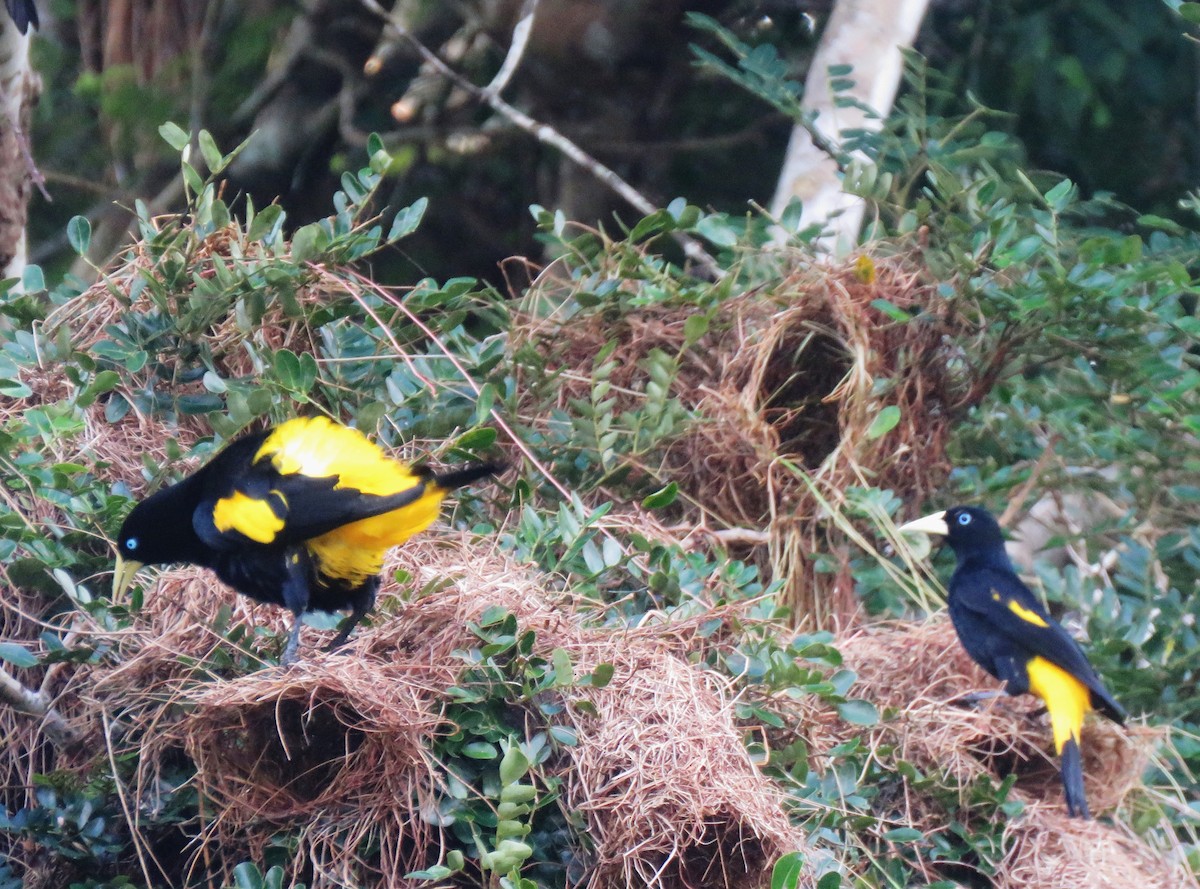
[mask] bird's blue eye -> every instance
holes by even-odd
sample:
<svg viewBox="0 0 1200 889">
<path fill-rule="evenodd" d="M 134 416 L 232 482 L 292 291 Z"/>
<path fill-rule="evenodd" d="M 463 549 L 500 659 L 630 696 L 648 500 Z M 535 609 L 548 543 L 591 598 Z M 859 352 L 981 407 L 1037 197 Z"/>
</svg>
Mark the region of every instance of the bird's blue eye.
<svg viewBox="0 0 1200 889">
<path fill-rule="evenodd" d="M 969 525 L 973 519 L 969 513 L 963 513 L 958 516 L 957 521 L 959 525 L 964 526 Z"/>
<path fill-rule="evenodd" d="M 130 551 L 135 551 L 138 547 L 138 542 L 137 538 L 130 538 L 125 541 L 125 548 Z"/>
</svg>

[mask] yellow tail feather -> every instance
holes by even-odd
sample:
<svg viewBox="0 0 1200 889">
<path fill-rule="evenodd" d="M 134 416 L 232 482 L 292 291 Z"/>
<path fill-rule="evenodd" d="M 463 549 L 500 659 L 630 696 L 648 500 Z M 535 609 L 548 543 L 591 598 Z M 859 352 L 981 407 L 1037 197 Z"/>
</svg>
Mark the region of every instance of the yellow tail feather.
<svg viewBox="0 0 1200 889">
<path fill-rule="evenodd" d="M 1060 754 L 1068 740 L 1073 739 L 1078 743 L 1085 714 L 1091 709 L 1090 694 L 1086 686 L 1069 673 L 1046 659 L 1038 656 L 1031 659 L 1027 665 L 1030 690 L 1044 701 L 1050 716 L 1056 753 Z"/>
</svg>

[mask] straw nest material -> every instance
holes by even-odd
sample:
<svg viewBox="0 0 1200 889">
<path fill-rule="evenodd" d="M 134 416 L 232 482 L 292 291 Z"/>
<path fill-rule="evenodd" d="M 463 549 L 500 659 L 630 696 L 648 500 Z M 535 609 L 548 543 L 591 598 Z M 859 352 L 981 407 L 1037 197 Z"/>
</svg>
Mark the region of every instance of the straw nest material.
<svg viewBox="0 0 1200 889">
<path fill-rule="evenodd" d="M 204 576 L 181 571 L 164 574 L 143 610 L 147 622 L 124 639 L 120 666 L 95 679 L 94 696 L 101 708 L 119 706 L 148 731 L 130 730 L 140 747 L 141 787 L 153 787 L 159 771 L 182 751 L 197 765 L 195 783 L 215 818 L 191 856 L 191 868 L 212 869 L 214 861 L 238 862 L 233 850 L 260 850 L 279 828 L 299 829 L 295 866 L 315 888 L 378 881 L 397 886 L 405 873 L 436 862 L 443 829 L 417 814 L 435 804 L 443 779 L 429 742 L 446 730 L 446 690 L 459 681 L 466 664 L 459 651 L 479 644 L 468 625 L 497 604 L 516 616 L 520 629 L 535 631 L 537 653 L 566 649 L 579 676 L 607 663 L 615 667 L 612 682 L 603 689 L 566 689 L 568 705 L 586 701 L 595 709 L 566 707 L 580 743 L 560 750 L 548 766 L 562 781 L 565 805 L 585 820 L 592 847 L 583 860 L 589 886 L 717 886 L 762 884 L 777 857 L 800 847 L 801 838 L 784 813 L 782 793 L 751 764 L 721 684 L 680 657 L 696 636 L 698 624 L 665 624 L 634 630 L 588 628 L 571 609 L 547 598 L 534 575 L 497 552 L 481 552 L 462 542 L 425 538 L 401 549 L 393 565 L 413 573 L 416 587 L 447 579 L 439 590 L 410 603 L 385 595 L 371 627 L 358 630 L 344 649 L 330 655 L 315 650 L 311 631 L 305 631 L 303 660 L 289 671 L 272 667 L 238 678 L 199 677 L 191 661 L 209 654 L 218 637 L 201 628 L 214 625 L 219 610 L 237 603 Z"/>
<path fill-rule="evenodd" d="M 913 763 L 926 773 L 945 775 L 963 789 L 982 779 L 998 783 L 1011 774 L 1017 777 L 1009 798 L 1025 803 L 1025 811 L 1008 826 L 1002 859 L 996 863 L 996 887 L 1055 886 L 1120 886 L 1137 873 L 1145 886 L 1195 886 L 1184 870 L 1120 826 L 1068 818 L 1047 719 L 1033 696 L 1000 696 L 976 705 L 963 700 L 971 693 L 998 689 L 997 682 L 975 665 L 959 644 L 949 620 L 941 617 L 916 624 L 897 624 L 858 629 L 836 640 L 846 667 L 859 674 L 853 692 L 895 714 L 867 732 L 871 748 L 894 747 L 896 758 Z M 1160 732 L 1135 725 L 1124 727 L 1094 716 L 1085 725 L 1081 744 L 1089 805 L 1098 816 L 1116 810 L 1139 787 Z M 849 737 L 847 727 L 807 704 L 796 716 L 797 730 L 806 737 L 814 754 L 821 755 Z M 945 827 L 946 812 L 933 800 L 908 791 L 893 801 L 897 821 L 926 831 Z"/>
<path fill-rule="evenodd" d="M 844 268 L 800 267 L 778 281 L 769 293 L 758 290 L 725 301 L 708 323 L 707 331 L 688 348 L 688 321 L 700 311 L 693 305 L 655 304 L 618 313 L 606 308 L 569 317 L 530 314 L 518 323 L 513 339 L 532 341 L 556 377 L 555 408 L 569 412 L 573 400 L 591 401 L 595 356 L 607 343 L 616 342 L 607 397 L 614 397 L 613 414 L 639 409 L 647 393 L 646 358 L 656 351 L 680 358 L 670 393 L 697 418 L 655 453 L 635 455 L 635 476 L 648 490 L 674 479 L 695 509 L 680 516 L 681 524 L 709 526 L 720 541 L 759 547 L 750 554 L 782 584 L 781 602 L 792 607 L 795 622 L 826 626 L 842 624 L 856 609 L 849 564 L 852 549 L 832 526 L 822 500 L 867 483 L 918 502 L 942 483 L 949 469 L 944 451 L 953 419 L 985 393 L 995 370 L 990 366 L 972 369 L 951 343 L 963 322 L 916 272 L 899 261 L 862 259 Z M 839 564 L 836 571 L 817 574 L 810 553 L 832 554 Z M 886 432 L 875 423 L 885 409 L 899 409 L 896 425 Z M 545 405 L 529 404 L 528 414 L 550 417 Z M 540 286 L 550 299 L 559 283 L 549 279 Z M 544 393 L 533 379 L 522 391 Z M 811 486 L 783 460 L 810 478 Z"/>
</svg>

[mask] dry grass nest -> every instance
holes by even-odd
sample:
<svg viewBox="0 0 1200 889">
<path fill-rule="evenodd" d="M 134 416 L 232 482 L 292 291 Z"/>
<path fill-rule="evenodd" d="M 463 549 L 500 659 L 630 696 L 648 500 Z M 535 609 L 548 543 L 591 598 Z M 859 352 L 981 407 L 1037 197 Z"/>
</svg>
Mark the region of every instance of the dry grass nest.
<svg viewBox="0 0 1200 889">
<path fill-rule="evenodd" d="M 940 486 L 950 469 L 944 450 L 954 418 L 986 393 L 995 368 L 972 368 L 952 343 L 967 325 L 915 270 L 900 260 L 862 260 L 840 268 L 801 266 L 766 292 L 761 288 L 723 302 L 705 334 L 689 349 L 685 329 L 689 318 L 702 310 L 690 305 L 652 305 L 618 313 L 598 310 L 568 318 L 527 315 L 515 324 L 514 350 L 524 339 L 533 342 L 557 380 L 556 405 L 527 404 L 526 415 L 549 420 L 552 407 L 567 410 L 572 399 L 591 401 L 594 357 L 605 344 L 616 340 L 610 395 L 616 396 L 615 413 L 639 408 L 646 396 L 646 358 L 655 350 L 679 358 L 671 393 L 699 417 L 652 454 L 636 454 L 637 474 L 648 490 L 674 479 L 693 509 L 681 511 L 680 524 L 708 526 L 718 531 L 748 529 L 752 533 L 718 535 L 722 541 L 765 541 L 757 562 L 785 584 L 781 599 L 799 616 L 822 626 L 843 620 L 856 609 L 847 546 L 830 523 L 821 498 L 838 496 L 848 487 L 869 484 L 918 501 Z M 841 554 L 841 570 L 819 578 L 808 553 Z M 886 408 L 899 409 L 898 423 L 883 435 L 870 427 Z M 784 461 L 810 476 L 811 488 Z M 532 381 L 520 391 L 544 392 Z"/>
<path fill-rule="evenodd" d="M 152 789 L 161 772 L 183 753 L 197 765 L 195 783 L 213 820 L 190 851 L 190 868 L 207 871 L 264 847 L 281 827 L 300 828 L 295 866 L 315 888 L 377 881 L 398 886 L 404 873 L 435 863 L 443 844 L 442 828 L 418 813 L 432 808 L 443 791 L 444 773 L 433 759 L 431 740 L 448 730 L 446 689 L 458 682 L 467 664 L 459 652 L 479 643 L 468 625 L 497 604 L 516 616 L 520 629 L 535 631 L 537 653 L 566 649 L 579 676 L 606 662 L 614 667 L 613 681 L 603 689 L 568 688 L 565 715 L 579 735 L 578 746 L 561 748 L 547 766 L 562 782 L 563 805 L 585 820 L 592 845 L 584 857 L 588 886 L 693 886 L 761 885 L 778 856 L 801 847 L 801 837 L 785 815 L 782 792 L 756 770 L 745 749 L 726 690 L 714 676 L 688 664 L 682 654 L 697 641 L 699 621 L 657 624 L 643 629 L 603 629 L 582 624 L 574 608 L 548 598 L 535 576 L 497 551 L 481 552 L 463 541 L 426 538 L 401 550 L 392 566 L 411 571 L 417 589 L 442 578 L 441 589 L 411 603 L 385 596 L 370 628 L 360 629 L 345 648 L 331 655 L 314 650 L 313 632 L 306 630 L 300 663 L 288 670 L 272 667 L 234 679 L 199 675 L 193 663 L 222 643 L 211 629 L 221 609 L 239 605 L 208 577 L 191 572 L 169 572 L 147 598 L 144 624 L 121 638 L 120 666 L 96 673 L 90 682 L 95 709 L 122 712 L 136 723 L 126 742 L 140 747 L 140 790 Z M 365 846 L 379 850 L 367 860 L 359 857 Z"/>
<path fill-rule="evenodd" d="M 314 269 L 307 277 L 261 288 L 263 315 L 254 318 L 214 297 L 194 298 L 194 279 L 213 279 L 216 265 L 272 263 L 260 243 L 241 241 L 234 227 L 215 231 L 202 240 L 187 260 L 192 273 L 167 296 L 157 302 L 143 282 L 162 278 L 161 258 L 155 258 L 141 241 L 131 247 L 126 258 L 85 291 L 57 307 L 44 322 L 44 337 L 68 336 L 72 348 L 88 353 L 127 327 L 130 316 L 169 313 L 191 330 L 181 331 L 193 341 L 202 341 L 217 375 L 230 380 L 254 377 L 261 367 L 262 356 L 282 348 L 319 357 L 322 348 L 317 333 L 307 324 L 308 307 L 356 297 L 350 284 Z M 185 451 L 211 431 L 204 416 L 178 412 L 168 423 L 136 407 L 146 397 L 161 397 L 168 404 L 179 397 L 207 394 L 202 379 L 180 376 L 196 364 L 173 366 L 162 357 L 171 353 L 170 344 L 155 342 L 157 358 L 138 370 L 123 370 L 120 386 L 83 410 L 84 433 L 49 447 L 71 447 L 70 453 L 55 454 L 71 461 L 88 458 L 103 481 L 123 481 L 139 492 L 147 456 L 160 464 L 167 461 L 169 444 Z M 34 391 L 27 398 L 10 400 L 0 407 L 0 420 L 16 417 L 31 408 L 73 399 L 79 392 L 61 366 L 49 365 L 22 372 L 22 380 Z M 133 406 L 117 422 L 105 418 L 107 404 L 117 395 Z"/>
<path fill-rule="evenodd" d="M 982 778 L 997 783 L 1011 774 L 1017 777 L 1009 798 L 1023 802 L 1026 810 L 1007 827 L 1002 859 L 994 863 L 996 887 L 1056 886 L 1122 886 L 1136 873 L 1146 886 L 1195 887 L 1195 883 L 1178 860 L 1151 848 L 1120 823 L 1085 822 L 1067 817 L 1048 721 L 1035 697 L 1002 695 L 975 705 L 964 700 L 974 692 L 998 689 L 995 681 L 974 664 L 959 644 L 950 621 L 943 616 L 915 624 L 887 624 L 853 630 L 835 641 L 847 667 L 859 674 L 854 693 L 895 714 L 867 732 L 869 748 L 893 747 L 895 758 L 912 763 L 928 774 L 945 776 L 963 789 Z M 1134 724 L 1123 727 L 1095 716 L 1086 724 L 1081 742 L 1089 807 L 1097 814 L 1114 811 L 1140 788 L 1154 747 L 1163 740 L 1161 731 Z M 811 700 L 792 704 L 794 732 L 805 738 L 813 755 L 819 757 L 864 730 L 842 723 Z M 944 828 L 947 814 L 937 802 L 905 787 L 902 794 L 891 801 L 894 822 L 926 831 Z"/>
</svg>

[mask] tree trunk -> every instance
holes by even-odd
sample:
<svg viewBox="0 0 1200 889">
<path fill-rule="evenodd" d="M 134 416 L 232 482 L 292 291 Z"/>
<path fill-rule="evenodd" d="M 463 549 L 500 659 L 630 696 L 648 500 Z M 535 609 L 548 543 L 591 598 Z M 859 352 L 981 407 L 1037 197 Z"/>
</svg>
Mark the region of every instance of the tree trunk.
<svg viewBox="0 0 1200 889">
<path fill-rule="evenodd" d="M 911 46 L 930 0 L 838 0 L 825 27 L 805 82 L 804 103 L 806 110 L 816 111 L 815 127 L 833 146 L 841 143 L 840 132 L 849 129 L 879 129 L 894 103 L 903 65 L 900 47 Z M 824 253 L 835 256 L 846 252 L 855 245 L 865 210 L 863 201 L 843 192 L 837 163 L 814 144 L 808 131 L 798 125 L 793 131 L 770 210 L 778 218 L 791 200 L 798 197 L 804 204 L 800 228 L 816 223 L 826 225 L 830 235 L 818 242 Z M 877 118 L 856 107 L 836 107 L 828 70 L 833 65 L 852 65 L 853 86 L 843 94 L 877 111 Z"/>
<path fill-rule="evenodd" d="M 21 277 L 26 263 L 26 226 L 28 202 L 33 182 L 34 167 L 27 134 L 31 108 L 40 91 L 40 81 L 30 68 L 28 55 L 29 35 L 20 33 L 10 16 L 0 12 L 0 265 L 4 277 Z"/>
</svg>

